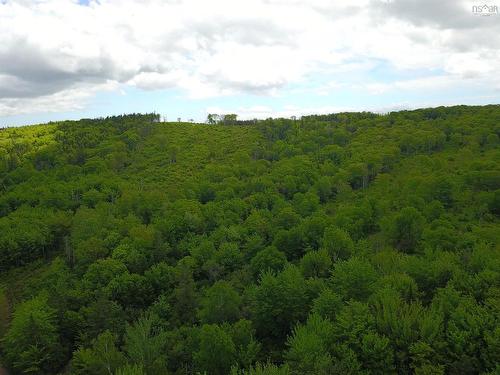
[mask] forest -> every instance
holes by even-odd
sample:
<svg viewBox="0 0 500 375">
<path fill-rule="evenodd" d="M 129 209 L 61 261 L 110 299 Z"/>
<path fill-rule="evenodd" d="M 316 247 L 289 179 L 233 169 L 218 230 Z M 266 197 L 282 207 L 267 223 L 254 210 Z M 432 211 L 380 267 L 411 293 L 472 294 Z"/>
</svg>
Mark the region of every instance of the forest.
<svg viewBox="0 0 500 375">
<path fill-rule="evenodd" d="M 157 114 L 137 114 L 0 129 L 0 374 L 152 375 L 161 374 L 253 375 L 400 374 L 500 374 L 500 105 L 442 107 L 377 114 L 367 112 L 304 116 L 299 118 L 240 121 L 233 115 L 210 115 L 206 123 L 162 122 Z"/>
</svg>

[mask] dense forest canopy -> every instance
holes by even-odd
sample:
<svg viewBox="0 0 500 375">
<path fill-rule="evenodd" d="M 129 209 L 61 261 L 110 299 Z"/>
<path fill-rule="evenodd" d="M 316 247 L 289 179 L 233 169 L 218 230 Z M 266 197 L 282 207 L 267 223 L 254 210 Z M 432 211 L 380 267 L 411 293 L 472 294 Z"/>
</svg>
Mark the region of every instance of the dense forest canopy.
<svg viewBox="0 0 500 375">
<path fill-rule="evenodd" d="M 458 106 L 389 113 L 347 113 L 239 122 L 235 116 L 210 117 L 209 124 L 163 123 L 156 114 L 120 116 L 0 130 L 0 362 L 13 374 L 216 374 L 249 375 L 284 374 L 499 374 L 500 365 L 500 105 L 476 107 Z"/>
</svg>

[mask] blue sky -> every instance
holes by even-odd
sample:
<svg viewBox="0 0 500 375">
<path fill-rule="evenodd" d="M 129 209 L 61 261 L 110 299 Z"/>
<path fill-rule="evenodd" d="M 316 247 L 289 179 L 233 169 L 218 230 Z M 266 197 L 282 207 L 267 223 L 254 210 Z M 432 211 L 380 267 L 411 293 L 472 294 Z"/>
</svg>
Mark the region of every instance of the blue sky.
<svg viewBox="0 0 500 375">
<path fill-rule="evenodd" d="M 495 13 L 488 17 L 477 16 L 470 10 L 475 1 L 442 1 L 438 5 L 430 0 L 387 0 L 341 1 L 312 0 L 306 3 L 295 0 L 243 0 L 237 3 L 225 0 L 215 0 L 209 4 L 200 0 L 182 0 L 171 2 L 151 0 L 140 3 L 127 0 L 77 1 L 43 0 L 16 2 L 7 0 L 0 3 L 0 127 L 135 112 L 158 112 L 172 122 L 178 118 L 204 121 L 208 113 L 237 113 L 240 118 L 261 118 L 354 110 L 387 111 L 440 105 L 500 103 L 500 80 L 496 71 L 500 64 L 500 20 Z"/>
</svg>

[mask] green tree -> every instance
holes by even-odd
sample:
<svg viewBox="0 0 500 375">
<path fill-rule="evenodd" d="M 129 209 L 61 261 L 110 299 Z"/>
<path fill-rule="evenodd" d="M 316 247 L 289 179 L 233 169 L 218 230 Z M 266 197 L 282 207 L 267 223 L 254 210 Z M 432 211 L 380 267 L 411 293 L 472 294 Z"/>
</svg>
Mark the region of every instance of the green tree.
<svg viewBox="0 0 500 375">
<path fill-rule="evenodd" d="M 81 316 L 83 321 L 79 339 L 84 344 L 89 344 L 101 333 L 108 330 L 115 335 L 120 335 L 123 333 L 125 325 L 125 314 L 122 307 L 115 302 L 105 298 L 104 296 L 100 295 L 96 300 L 85 306 L 80 309 Z"/>
<path fill-rule="evenodd" d="M 311 315 L 305 325 L 299 325 L 293 330 L 293 334 L 288 338 L 287 345 L 289 348 L 285 356 L 288 363 L 294 374 L 328 374 L 332 373 L 333 363 L 333 359 L 327 349 L 332 345 L 332 337 L 333 329 L 332 324 L 329 320 L 321 318 L 319 315 Z"/>
<path fill-rule="evenodd" d="M 397 249 L 402 250 L 409 253 L 414 252 L 422 235 L 425 223 L 425 219 L 421 213 L 416 209 L 412 207 L 405 207 L 397 214 L 396 214 L 392 220 L 385 224 L 385 230 L 389 238 Z"/>
<path fill-rule="evenodd" d="M 281 228 L 285 229 L 289 229 L 299 224 L 300 220 L 300 217 L 294 210 L 291 206 L 285 206 L 284 208 L 280 210 L 275 219 L 277 225 Z"/>
<path fill-rule="evenodd" d="M 237 360 L 239 365 L 246 368 L 251 366 L 259 356 L 261 348 L 261 344 L 255 339 L 255 330 L 250 320 L 242 319 L 232 325 L 227 329 L 230 334 L 236 349 Z"/>
<path fill-rule="evenodd" d="M 59 343 L 59 336 L 55 310 L 49 306 L 45 295 L 40 295 L 19 305 L 14 312 L 11 324 L 5 335 L 2 339 L 3 359 L 8 367 L 20 373 L 31 373 L 35 374 L 44 373 L 48 373 L 60 367 L 65 356 L 64 350 Z"/>
<path fill-rule="evenodd" d="M 208 113 L 206 122 L 211 125 L 212 125 L 216 124 L 219 120 L 219 115 L 215 114 L 209 114 Z"/>
<path fill-rule="evenodd" d="M 113 374 L 116 375 L 147 375 L 142 366 L 138 365 L 127 365 L 125 366 L 120 368 Z"/>
<path fill-rule="evenodd" d="M 106 288 L 106 290 L 110 298 L 125 307 L 129 306 L 132 307 L 143 308 L 148 305 L 154 300 L 152 286 L 149 284 L 147 279 L 142 275 L 125 272 L 112 279 Z"/>
<path fill-rule="evenodd" d="M 265 248 L 260 251 L 251 259 L 250 266 L 252 273 L 256 276 L 263 272 L 269 271 L 269 270 L 277 272 L 283 269 L 287 262 L 286 255 L 282 252 L 278 250 L 274 246 L 270 246 Z"/>
<path fill-rule="evenodd" d="M 140 318 L 135 324 L 127 326 L 125 337 L 124 350 L 130 362 L 138 366 L 141 366 L 146 374 L 154 374 L 165 373 L 166 369 L 166 359 L 164 355 L 164 349 L 166 342 L 166 334 L 158 325 L 158 320 L 156 316 L 152 315 L 147 315 Z"/>
<path fill-rule="evenodd" d="M 225 114 L 221 116 L 220 122 L 224 125 L 235 125 L 237 120 L 237 114 Z"/>
<path fill-rule="evenodd" d="M 376 281 L 378 276 L 373 266 L 366 260 L 358 258 L 351 258 L 349 260 L 337 263 L 333 271 L 331 278 L 334 290 L 338 290 L 341 295 L 346 299 L 366 300 L 374 290 Z"/>
<path fill-rule="evenodd" d="M 354 244 L 351 238 L 347 232 L 337 227 L 332 226 L 325 229 L 322 240 L 321 244 L 323 248 L 327 251 L 330 257 L 335 261 L 348 259 L 352 255 L 354 248 Z"/>
<path fill-rule="evenodd" d="M 499 216 L 500 216 L 500 189 L 494 192 L 490 202 L 489 205 L 489 209 L 494 215 Z"/>
<path fill-rule="evenodd" d="M 236 367 L 231 368 L 231 375 L 291 375 L 291 371 L 287 365 L 282 366 L 278 366 L 274 364 L 269 363 L 265 364 L 258 363 L 253 367 L 246 369 L 239 369 Z"/>
<path fill-rule="evenodd" d="M 109 331 L 105 331 L 94 340 L 91 348 L 80 348 L 74 353 L 72 362 L 71 363 L 71 372 L 75 374 L 83 374 L 96 375 L 107 374 L 112 375 L 119 367 L 123 366 L 126 362 L 125 356 L 120 352 L 116 346 L 117 338 Z"/>
<path fill-rule="evenodd" d="M 307 278 L 315 277 L 320 278 L 328 277 L 331 271 L 332 262 L 327 252 L 323 250 L 319 251 L 311 251 L 306 253 L 300 262 L 300 267 L 304 276 Z"/>
<path fill-rule="evenodd" d="M 370 374 L 395 374 L 394 357 L 393 351 L 390 342 L 389 338 L 385 337 L 373 332 L 369 332 L 362 336 L 361 346 L 359 355 L 363 368 L 368 369 Z"/>
<path fill-rule="evenodd" d="M 336 293 L 330 289 L 324 289 L 313 302 L 312 312 L 326 319 L 330 319 L 330 321 L 334 321 L 337 314 L 340 311 L 343 304 L 342 298 Z"/>
<path fill-rule="evenodd" d="M 236 348 L 229 334 L 225 332 L 222 328 L 216 325 L 202 325 L 200 333 L 200 343 L 199 349 L 193 356 L 196 367 L 201 371 L 205 371 L 210 375 L 223 375 L 227 374 L 235 363 L 236 355 Z"/>
<path fill-rule="evenodd" d="M 293 260 L 298 259 L 304 254 L 305 250 L 305 234 L 302 227 L 298 226 L 292 228 L 289 230 L 281 230 L 277 232 L 274 238 L 273 245 L 280 251 L 286 254 L 288 260 Z"/>
<path fill-rule="evenodd" d="M 310 301 L 310 296 L 308 293 L 308 286 L 303 277 L 297 268 L 293 266 L 289 266 L 276 275 L 269 272 L 262 274 L 259 284 L 256 289 L 252 309 L 252 315 L 257 329 L 257 333 L 262 337 L 273 340 L 283 340 L 289 332 L 291 327 L 297 322 L 305 319 L 308 309 Z"/>
<path fill-rule="evenodd" d="M 239 319 L 240 313 L 241 298 L 236 290 L 227 281 L 218 281 L 206 291 L 204 296 L 201 300 L 199 313 L 198 314 L 201 321 L 208 324 L 215 323 L 233 322 Z"/>
<path fill-rule="evenodd" d="M 186 266 L 179 266 L 176 270 L 175 280 L 176 286 L 173 290 L 170 297 L 170 304 L 173 308 L 173 318 L 176 319 L 178 324 L 183 323 L 194 323 L 196 319 L 196 311 L 199 303 L 196 285 L 193 278 L 192 271 Z"/>
</svg>

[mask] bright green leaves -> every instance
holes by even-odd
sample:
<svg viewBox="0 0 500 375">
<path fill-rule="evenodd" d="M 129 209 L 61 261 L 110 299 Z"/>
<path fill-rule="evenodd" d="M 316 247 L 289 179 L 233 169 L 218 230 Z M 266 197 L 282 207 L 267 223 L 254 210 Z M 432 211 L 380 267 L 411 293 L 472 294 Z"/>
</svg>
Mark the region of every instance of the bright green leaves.
<svg viewBox="0 0 500 375">
<path fill-rule="evenodd" d="M 59 329 L 57 325 L 56 315 L 56 311 L 49 306 L 47 301 L 47 297 L 43 295 L 39 296 L 25 302 L 17 307 L 14 313 L 11 325 L 2 340 L 3 356 L 7 365 L 21 373 L 31 373 L 36 374 L 49 372 L 62 365 L 62 361 L 64 357 L 64 348 L 61 347 L 59 341 Z"/>
</svg>

